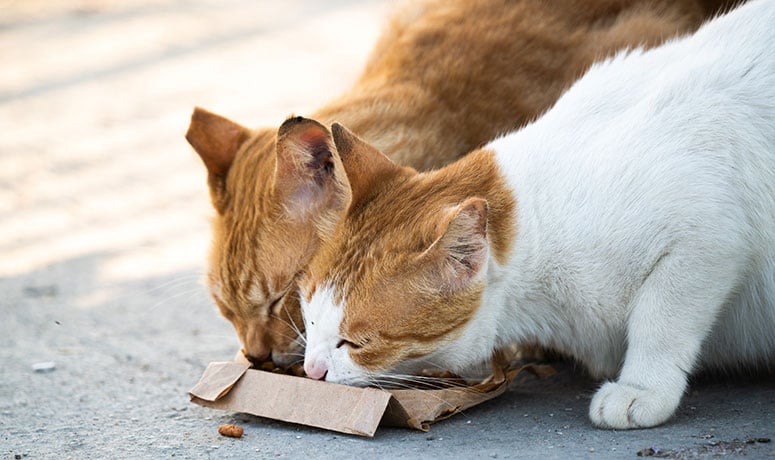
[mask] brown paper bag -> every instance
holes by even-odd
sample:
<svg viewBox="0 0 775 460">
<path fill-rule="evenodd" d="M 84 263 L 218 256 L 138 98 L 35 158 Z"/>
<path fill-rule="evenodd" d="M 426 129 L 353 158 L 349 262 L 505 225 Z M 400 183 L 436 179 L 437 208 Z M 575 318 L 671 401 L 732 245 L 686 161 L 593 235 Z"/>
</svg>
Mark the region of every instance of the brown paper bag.
<svg viewBox="0 0 775 460">
<path fill-rule="evenodd" d="M 252 369 L 240 355 L 235 362 L 218 362 L 210 363 L 196 386 L 189 391 L 192 402 L 206 407 L 244 413 L 346 433 L 372 437 L 379 425 L 410 427 L 427 432 L 431 423 L 445 419 L 457 413 L 500 395 L 520 372 L 527 371 L 542 378 L 555 372 L 550 366 L 529 364 L 513 368 L 502 352 L 493 357 L 493 373 L 483 381 L 474 385 L 433 390 L 388 390 L 354 387 Z"/>
</svg>

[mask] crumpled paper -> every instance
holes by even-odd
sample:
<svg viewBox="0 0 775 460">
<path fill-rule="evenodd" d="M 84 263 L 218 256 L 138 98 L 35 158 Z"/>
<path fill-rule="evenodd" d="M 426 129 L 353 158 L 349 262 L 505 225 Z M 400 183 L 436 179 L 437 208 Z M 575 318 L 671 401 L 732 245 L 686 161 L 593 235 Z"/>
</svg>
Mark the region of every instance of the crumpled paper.
<svg viewBox="0 0 775 460">
<path fill-rule="evenodd" d="M 492 358 L 492 373 L 480 382 L 465 386 L 457 385 L 440 389 L 385 389 L 353 387 L 288 375 L 251 369 L 240 353 L 234 361 L 210 363 L 197 384 L 189 392 L 192 402 L 211 408 L 239 412 L 346 433 L 372 437 L 380 425 L 408 427 L 427 432 L 431 424 L 498 396 L 503 393 L 520 372 L 529 372 L 542 379 L 554 373 L 552 366 L 533 364 L 514 366 L 506 352 L 498 352 Z"/>
</svg>

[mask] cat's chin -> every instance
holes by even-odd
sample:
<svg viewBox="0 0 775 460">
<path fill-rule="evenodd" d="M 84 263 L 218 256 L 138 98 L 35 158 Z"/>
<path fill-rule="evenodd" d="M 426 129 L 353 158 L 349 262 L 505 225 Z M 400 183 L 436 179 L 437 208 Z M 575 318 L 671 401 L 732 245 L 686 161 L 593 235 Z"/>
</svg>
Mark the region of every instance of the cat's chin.
<svg viewBox="0 0 775 460">
<path fill-rule="evenodd" d="M 325 377 L 325 381 L 327 382 L 351 386 L 360 387 L 375 386 L 367 374 L 352 371 L 340 372 L 329 370 Z"/>
</svg>

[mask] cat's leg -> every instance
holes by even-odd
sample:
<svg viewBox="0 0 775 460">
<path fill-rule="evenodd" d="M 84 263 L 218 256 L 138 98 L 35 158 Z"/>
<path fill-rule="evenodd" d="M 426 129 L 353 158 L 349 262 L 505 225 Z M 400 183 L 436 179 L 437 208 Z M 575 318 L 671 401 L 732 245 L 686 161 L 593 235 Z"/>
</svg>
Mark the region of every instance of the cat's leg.
<svg viewBox="0 0 775 460">
<path fill-rule="evenodd" d="M 590 417 L 594 424 L 605 428 L 625 429 L 654 426 L 663 423 L 672 416 L 679 404 L 687 385 L 687 378 L 697 361 L 703 340 L 707 337 L 723 306 L 739 277 L 741 262 L 733 257 L 724 262 L 714 257 L 683 257 L 673 252 L 662 257 L 644 282 L 634 298 L 627 325 L 628 346 L 623 367 L 617 380 L 603 385 L 594 396 L 590 408 Z"/>
</svg>

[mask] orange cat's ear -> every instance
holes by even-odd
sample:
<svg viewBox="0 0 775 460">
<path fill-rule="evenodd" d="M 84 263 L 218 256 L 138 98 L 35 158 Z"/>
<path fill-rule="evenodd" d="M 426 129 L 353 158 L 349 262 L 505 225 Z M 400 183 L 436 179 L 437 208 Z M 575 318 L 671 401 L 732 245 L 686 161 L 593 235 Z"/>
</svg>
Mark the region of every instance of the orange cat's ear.
<svg viewBox="0 0 775 460">
<path fill-rule="evenodd" d="M 350 187 L 330 132 L 317 121 L 300 117 L 293 117 L 285 121 L 278 130 L 277 143 L 277 159 L 275 188 L 282 198 L 286 210 L 290 215 L 303 218 L 318 217 L 323 212 L 332 210 L 336 211 L 344 209 L 350 201 Z"/>
<path fill-rule="evenodd" d="M 398 165 L 376 148 L 361 139 L 339 123 L 333 123 L 332 128 L 333 139 L 340 156 L 352 190 L 352 202 L 357 203 L 371 191 L 376 183 L 388 174 L 408 169 Z"/>
<path fill-rule="evenodd" d="M 439 279 L 433 280 L 435 284 L 441 286 L 443 291 L 454 292 L 466 287 L 480 272 L 487 262 L 488 254 L 487 229 L 487 218 L 488 208 L 487 201 L 482 198 L 475 197 L 467 199 L 460 204 L 443 212 L 438 219 L 437 226 L 437 232 L 441 234 L 436 240 L 420 257 L 433 265 L 429 273 Z"/>
<path fill-rule="evenodd" d="M 227 204 L 225 185 L 226 177 L 237 152 L 241 146 L 250 136 L 250 130 L 230 120 L 196 106 L 193 112 L 188 130 L 185 137 L 190 144 L 199 155 L 204 163 L 208 171 L 208 177 L 213 205 L 219 213 L 223 213 Z"/>
</svg>

